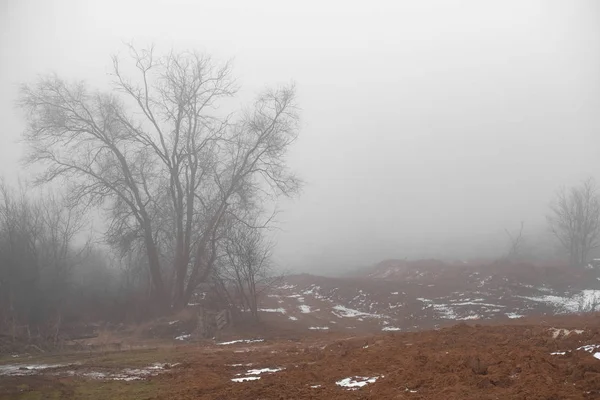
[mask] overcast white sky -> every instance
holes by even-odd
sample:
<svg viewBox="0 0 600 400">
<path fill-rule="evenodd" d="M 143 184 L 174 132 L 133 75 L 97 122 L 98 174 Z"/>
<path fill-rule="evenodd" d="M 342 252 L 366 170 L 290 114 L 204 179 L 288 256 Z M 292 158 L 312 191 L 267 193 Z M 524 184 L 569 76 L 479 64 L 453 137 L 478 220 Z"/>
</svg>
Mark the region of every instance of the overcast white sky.
<svg viewBox="0 0 600 400">
<path fill-rule="evenodd" d="M 289 162 L 308 183 L 301 198 L 284 204 L 277 257 L 286 268 L 314 270 L 375 262 L 381 259 L 431 253 L 439 243 L 468 249 L 468 241 L 490 236 L 525 219 L 531 227 L 540 225 L 554 189 L 593 175 L 600 180 L 600 2 L 592 0 L 434 1 L 176 1 L 0 0 L 0 174 L 13 180 L 19 172 L 20 145 L 15 144 L 24 125 L 14 106 L 18 84 L 50 70 L 68 78 L 85 79 L 98 86 L 105 85 L 111 54 L 119 50 L 123 41 L 154 42 L 165 51 L 171 46 L 204 50 L 223 60 L 235 57 L 234 71 L 243 87 L 240 102 L 267 84 L 296 81 L 303 114 L 303 130 Z"/>
</svg>

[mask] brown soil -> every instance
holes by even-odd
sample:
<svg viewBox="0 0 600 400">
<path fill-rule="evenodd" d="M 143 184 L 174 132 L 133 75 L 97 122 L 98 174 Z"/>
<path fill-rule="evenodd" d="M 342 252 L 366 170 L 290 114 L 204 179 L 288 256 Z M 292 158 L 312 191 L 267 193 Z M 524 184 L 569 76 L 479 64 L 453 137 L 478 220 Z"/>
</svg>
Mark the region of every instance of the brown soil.
<svg viewBox="0 0 600 400">
<path fill-rule="evenodd" d="M 587 344 L 600 344 L 600 316 L 558 318 L 555 325 L 584 329 L 583 334 L 572 333 L 553 338 L 553 329 L 541 325 L 485 326 L 461 324 L 436 331 L 357 337 L 344 337 L 334 334 L 318 334 L 300 341 L 280 340 L 253 345 L 233 345 L 209 353 L 204 349 L 198 349 L 187 356 L 184 365 L 167 374 L 153 378 L 170 388 L 169 395 L 159 398 L 178 399 L 446 399 L 600 399 L 600 360 L 593 357 L 592 353 L 574 349 Z M 231 382 L 232 378 L 250 368 L 277 368 L 286 368 L 282 371 L 263 375 L 260 380 L 239 383 Z M 335 382 L 350 376 L 380 377 L 376 382 L 352 391 L 337 386 Z M 564 355 L 550 355 L 557 351 L 569 351 Z M 252 367 L 231 365 L 252 363 Z"/>
</svg>

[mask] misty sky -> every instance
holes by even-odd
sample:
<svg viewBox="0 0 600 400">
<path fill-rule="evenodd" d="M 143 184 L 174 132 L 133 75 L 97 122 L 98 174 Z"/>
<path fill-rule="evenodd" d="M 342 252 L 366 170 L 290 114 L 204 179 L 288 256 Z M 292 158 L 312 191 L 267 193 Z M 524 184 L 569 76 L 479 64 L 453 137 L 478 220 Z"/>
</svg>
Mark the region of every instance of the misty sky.
<svg viewBox="0 0 600 400">
<path fill-rule="evenodd" d="M 21 146 L 16 143 L 24 124 L 14 105 L 19 83 L 36 78 L 37 73 L 56 72 L 65 78 L 82 79 L 103 88 L 109 80 L 110 55 L 122 49 L 123 40 L 141 44 L 156 43 L 159 50 L 197 48 L 223 60 L 234 58 L 234 72 L 243 86 L 239 99 L 241 104 L 266 85 L 296 81 L 304 126 L 289 163 L 307 183 L 301 198 L 283 203 L 277 255 L 284 268 L 316 271 L 375 262 L 385 258 L 435 254 L 440 245 L 465 249 L 525 220 L 528 227 L 542 227 L 548 203 L 556 189 L 593 175 L 600 181 L 600 2 L 592 0 L 434 1 L 166 1 L 0 0 L 0 174 L 14 181 L 20 170 Z"/>
</svg>

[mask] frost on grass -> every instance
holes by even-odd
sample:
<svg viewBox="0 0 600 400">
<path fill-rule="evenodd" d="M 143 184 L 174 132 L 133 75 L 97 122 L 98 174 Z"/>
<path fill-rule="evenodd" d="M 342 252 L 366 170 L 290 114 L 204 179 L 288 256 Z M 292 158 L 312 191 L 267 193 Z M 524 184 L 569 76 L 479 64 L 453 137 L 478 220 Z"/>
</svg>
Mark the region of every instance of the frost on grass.
<svg viewBox="0 0 600 400">
<path fill-rule="evenodd" d="M 380 378 L 379 376 L 371 377 L 362 377 L 357 376 L 353 377 L 345 378 L 341 380 L 336 382 L 336 385 L 343 387 L 349 390 L 356 390 L 362 387 L 367 385 L 367 384 L 376 382 Z"/>
<path fill-rule="evenodd" d="M 226 342 L 217 343 L 217 345 L 228 345 L 240 343 L 244 343 L 246 344 L 253 343 L 264 342 L 264 339 L 243 339 L 239 340 L 235 340 Z"/>
</svg>

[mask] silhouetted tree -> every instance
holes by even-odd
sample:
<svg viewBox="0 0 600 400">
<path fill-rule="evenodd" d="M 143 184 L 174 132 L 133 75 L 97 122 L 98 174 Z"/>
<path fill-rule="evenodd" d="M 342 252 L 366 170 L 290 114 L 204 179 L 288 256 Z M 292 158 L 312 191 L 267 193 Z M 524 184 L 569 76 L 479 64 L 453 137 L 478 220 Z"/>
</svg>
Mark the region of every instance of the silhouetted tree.
<svg viewBox="0 0 600 400">
<path fill-rule="evenodd" d="M 551 231 L 568 253 L 571 265 L 579 266 L 587 262 L 589 252 L 600 245 L 600 202 L 597 191 L 597 185 L 592 178 L 586 180 L 579 185 L 568 189 L 563 188 L 557 192 L 556 197 L 550 207 L 551 211 L 547 218 Z"/>
<path fill-rule="evenodd" d="M 211 271 L 211 241 L 227 214 L 239 203 L 247 203 L 264 195 L 294 195 L 301 185 L 285 164 L 286 152 L 298 135 L 298 110 L 296 106 L 294 85 L 266 90 L 258 96 L 252 106 L 236 114 L 220 116 L 217 110 L 222 101 L 236 94 L 229 63 L 218 65 L 208 56 L 195 52 L 172 52 L 159 58 L 152 48 L 141 50 L 128 46 L 135 74 L 130 77 L 119 59 L 113 56 L 114 90 L 109 92 L 93 91 L 81 82 L 67 82 L 53 75 L 43 77 L 36 83 L 22 87 L 19 105 L 26 111 L 28 126 L 23 136 L 29 147 L 28 163 L 43 163 L 47 167 L 37 181 L 43 183 L 61 179 L 69 183 L 70 198 L 75 202 L 105 206 L 110 226 L 107 233 L 108 242 L 126 252 L 140 244 L 145 251 L 155 299 L 163 310 L 169 307 L 179 308 L 186 305 L 196 286 L 209 276 Z"/>
</svg>

